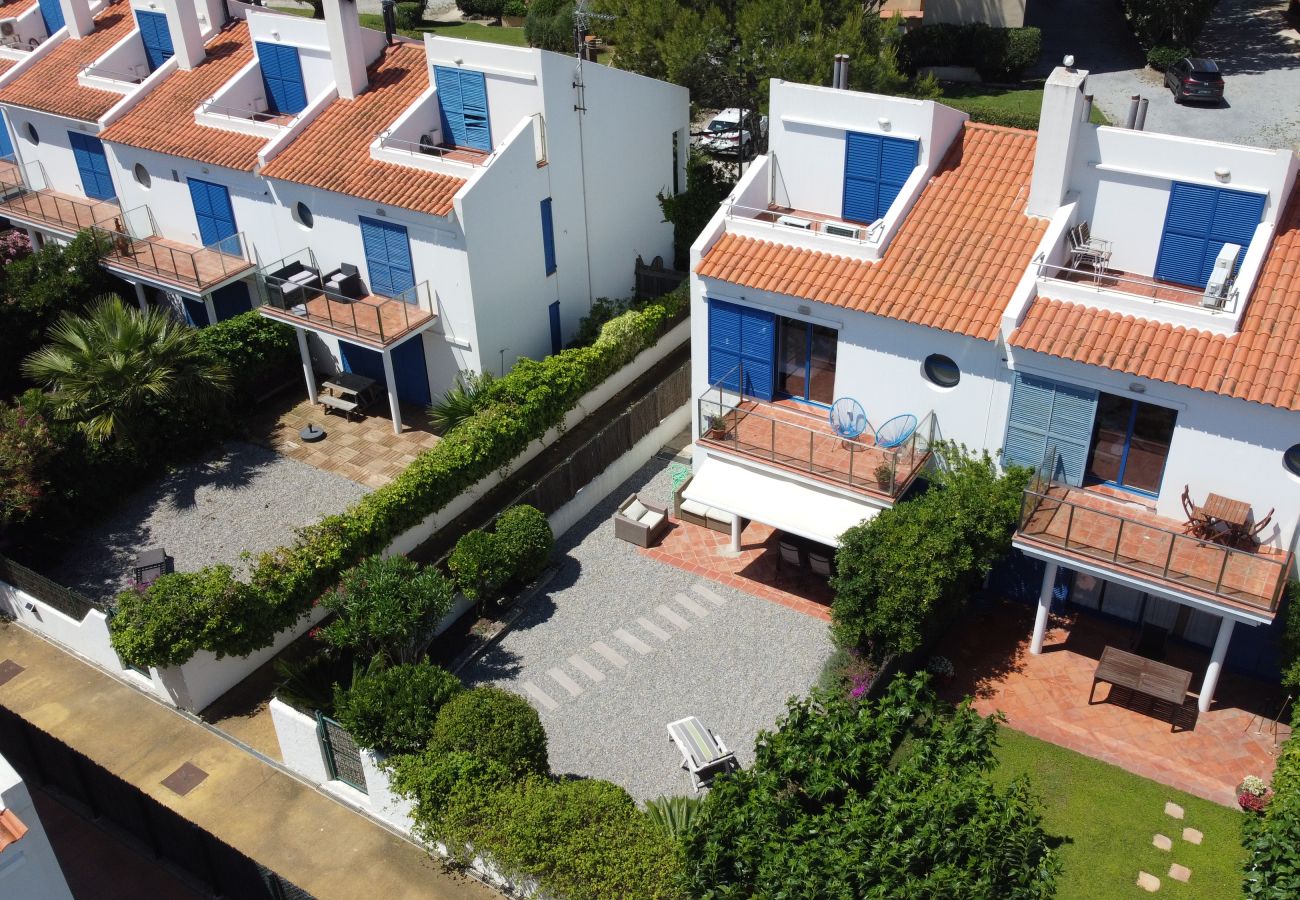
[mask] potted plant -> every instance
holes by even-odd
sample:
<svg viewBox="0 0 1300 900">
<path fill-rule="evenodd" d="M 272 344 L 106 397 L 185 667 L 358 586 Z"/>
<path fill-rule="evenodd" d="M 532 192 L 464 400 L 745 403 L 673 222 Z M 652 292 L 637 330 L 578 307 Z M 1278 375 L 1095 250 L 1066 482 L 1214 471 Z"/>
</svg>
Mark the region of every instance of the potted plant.
<svg viewBox="0 0 1300 900">
<path fill-rule="evenodd" d="M 502 25 L 509 27 L 522 27 L 527 15 L 527 3 L 523 0 L 506 0 L 502 12 Z"/>
<path fill-rule="evenodd" d="M 725 436 L 726 428 L 725 417 L 721 414 L 708 414 L 704 416 L 703 429 L 709 439 L 720 440 Z"/>
<path fill-rule="evenodd" d="M 1264 780 L 1254 775 L 1247 775 L 1237 787 L 1237 800 L 1242 810 L 1262 814 L 1272 796 L 1272 791 Z"/>
<path fill-rule="evenodd" d="M 892 489 L 894 485 L 895 467 L 891 462 L 881 462 L 875 469 L 873 473 L 875 479 L 880 487 L 887 491 Z"/>
</svg>

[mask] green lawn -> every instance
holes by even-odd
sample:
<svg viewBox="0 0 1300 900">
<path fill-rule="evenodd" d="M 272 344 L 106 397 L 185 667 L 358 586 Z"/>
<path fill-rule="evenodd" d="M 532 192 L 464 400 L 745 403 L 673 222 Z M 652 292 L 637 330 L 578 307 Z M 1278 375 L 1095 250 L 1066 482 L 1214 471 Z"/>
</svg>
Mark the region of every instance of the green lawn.
<svg viewBox="0 0 1300 900">
<path fill-rule="evenodd" d="M 1015 88 L 992 87 L 980 84 L 948 83 L 943 86 L 944 96 L 941 102 L 970 113 L 973 118 L 1020 127 L 1037 128 L 1043 93 L 1042 86 Z M 1091 119 L 1094 124 L 1110 124 L 1103 113 L 1094 104 Z"/>
<path fill-rule="evenodd" d="M 1093 759 L 1003 727 L 999 731 L 999 767 L 993 777 L 1004 782 L 1020 773 L 1028 773 L 1045 805 L 1045 826 L 1049 834 L 1063 840 L 1059 850 L 1064 867 L 1057 896 L 1063 900 L 1099 900 L 1148 896 L 1134 885 L 1139 869 L 1161 878 L 1160 898 L 1220 898 L 1240 896 L 1241 866 L 1245 853 L 1240 844 L 1241 813 L 1164 786 Z M 1171 863 L 1186 865 L 1193 874 L 1186 885 L 1167 877 Z M 1181 839 L 1183 826 L 1203 831 L 1205 841 L 1198 847 Z M 1186 818 L 1180 822 L 1164 814 L 1165 801 L 1172 801 L 1184 807 Z M 1157 832 L 1173 839 L 1173 851 L 1160 851 L 1150 843 Z"/>
<path fill-rule="evenodd" d="M 495 43 L 522 47 L 526 45 L 522 28 L 515 27 L 491 26 L 475 22 L 433 22 L 425 21 L 418 31 L 403 30 L 398 32 L 405 36 L 420 39 L 426 32 L 442 36 Z M 384 31 L 382 15 L 364 13 L 359 15 L 360 24 L 364 27 L 379 31 Z M 276 11 L 310 17 L 313 9 L 308 5 L 289 7 L 274 7 Z"/>
</svg>

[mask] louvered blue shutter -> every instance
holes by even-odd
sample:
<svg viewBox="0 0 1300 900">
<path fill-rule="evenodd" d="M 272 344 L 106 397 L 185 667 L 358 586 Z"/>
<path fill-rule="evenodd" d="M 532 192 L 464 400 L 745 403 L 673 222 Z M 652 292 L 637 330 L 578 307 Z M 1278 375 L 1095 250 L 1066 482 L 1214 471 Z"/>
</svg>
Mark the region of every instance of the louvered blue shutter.
<svg viewBox="0 0 1300 900">
<path fill-rule="evenodd" d="M 434 69 L 436 91 L 438 96 L 443 142 L 453 146 L 468 146 L 462 100 L 460 70 L 436 65 Z"/>
<path fill-rule="evenodd" d="M 744 374 L 744 393 L 761 399 L 772 400 L 775 366 L 775 314 L 715 299 L 709 299 L 709 379 L 712 384 L 720 383 L 727 389 L 738 390 L 741 370 Z"/>
<path fill-rule="evenodd" d="M 154 71 L 175 53 L 165 14 L 136 10 L 135 14 L 150 71 Z"/>
<path fill-rule="evenodd" d="M 406 229 L 401 226 L 359 216 L 364 250 L 372 293 L 388 297 L 397 297 L 414 285 L 413 272 Z"/>
<path fill-rule="evenodd" d="M 891 206 L 918 163 L 919 157 L 919 144 L 915 141 L 896 138 L 882 138 L 882 145 L 877 217 L 883 217 Z"/>
<path fill-rule="evenodd" d="M 1056 448 L 1052 476 L 1073 485 L 1081 484 L 1086 465 L 1097 401 L 1097 391 L 1016 372 L 1013 385 L 1007 431 L 1003 449 L 1003 465 L 1018 465 L 1037 469 L 1042 464 L 1048 447 Z"/>
<path fill-rule="evenodd" d="M 1265 197 L 1261 195 L 1176 182 L 1172 185 L 1155 273 L 1159 279 L 1199 288 L 1205 287 L 1216 258 L 1224 243 L 1234 243 L 1247 248 L 1262 217 Z"/>
<path fill-rule="evenodd" d="M 10 159 L 14 157 L 14 149 L 8 129 L 7 122 L 2 110 L 0 112 L 0 159 Z"/>
<path fill-rule="evenodd" d="M 74 154 L 74 160 L 80 174 L 85 195 L 93 199 L 106 200 L 113 199 L 116 195 L 102 142 L 97 138 L 76 132 L 69 132 L 70 143 Z"/>
<path fill-rule="evenodd" d="M 488 152 L 492 149 L 488 111 L 488 101 L 484 73 L 460 70 L 460 88 L 462 104 L 462 112 L 465 124 L 465 146 Z"/>
<path fill-rule="evenodd" d="M 298 48 L 262 42 L 254 42 L 267 96 L 268 107 L 271 112 L 292 115 L 302 111 L 308 105 Z"/>
<path fill-rule="evenodd" d="M 561 352 L 562 348 L 562 329 L 561 322 L 560 301 L 557 300 L 549 305 L 548 310 L 551 335 L 551 350 L 552 354 L 557 354 Z"/>
<path fill-rule="evenodd" d="M 867 224 L 874 222 L 885 215 L 916 166 L 919 158 L 919 143 L 912 140 L 851 132 L 846 132 L 845 147 L 845 167 L 842 218 Z"/>
<path fill-rule="evenodd" d="M 228 191 L 224 186 L 196 179 L 190 177 L 188 184 L 203 246 L 211 246 L 237 234 L 233 211 Z"/>
<path fill-rule="evenodd" d="M 552 198 L 546 198 L 541 201 L 541 223 L 546 275 L 554 273 L 557 269 L 552 210 Z"/>
<path fill-rule="evenodd" d="M 392 289 L 391 296 L 396 297 L 406 292 L 415 285 L 407 231 L 404 227 L 388 224 L 384 230 L 384 237 Z"/>
<path fill-rule="evenodd" d="M 65 20 L 59 0 L 39 0 L 39 8 L 46 27 L 47 35 L 51 35 L 65 26 Z"/>
</svg>

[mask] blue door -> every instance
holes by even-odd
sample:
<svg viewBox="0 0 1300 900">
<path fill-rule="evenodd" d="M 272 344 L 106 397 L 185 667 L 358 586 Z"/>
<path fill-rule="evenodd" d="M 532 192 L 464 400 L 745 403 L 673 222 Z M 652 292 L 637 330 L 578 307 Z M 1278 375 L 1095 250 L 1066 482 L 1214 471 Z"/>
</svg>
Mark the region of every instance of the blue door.
<svg viewBox="0 0 1300 900">
<path fill-rule="evenodd" d="M 254 42 L 267 95 L 268 106 L 271 112 L 285 114 L 296 114 L 304 109 L 307 104 L 304 81 L 298 49 L 294 47 L 260 42 Z"/>
<path fill-rule="evenodd" d="M 554 237 L 554 230 L 552 210 L 552 198 L 546 198 L 541 201 L 541 223 L 546 274 L 549 275 L 555 272 L 557 267 Z"/>
<path fill-rule="evenodd" d="M 182 298 L 183 307 L 187 323 L 194 327 L 203 328 L 211 324 L 208 314 L 206 304 L 201 300 L 189 298 Z"/>
<path fill-rule="evenodd" d="M 1082 484 L 1088 457 L 1098 399 L 1097 391 L 1016 372 L 1012 393 L 1007 431 L 1003 449 L 1004 465 L 1018 465 L 1037 469 L 1042 464 L 1048 447 L 1054 447 L 1056 451 L 1051 477 L 1076 486 Z"/>
<path fill-rule="evenodd" d="M 435 65 L 434 71 L 444 143 L 487 151 L 492 149 L 485 78 L 483 73 Z"/>
<path fill-rule="evenodd" d="M 227 188 L 221 185 L 196 179 L 190 178 L 188 183 L 203 246 L 211 246 L 238 233 Z"/>
<path fill-rule="evenodd" d="M 69 132 L 69 138 L 78 170 L 80 174 L 85 195 L 93 199 L 110 200 L 116 195 L 102 142 L 97 138 L 77 132 Z"/>
<path fill-rule="evenodd" d="M 1263 195 L 1183 183 L 1173 182 L 1155 272 L 1157 278 L 1198 288 L 1206 286 L 1218 253 L 1226 242 L 1247 248 L 1262 217 L 1265 199 Z"/>
<path fill-rule="evenodd" d="M 166 14 L 136 10 L 135 13 L 145 52 L 147 62 L 151 71 L 155 70 L 175 54 Z"/>
<path fill-rule="evenodd" d="M 424 406 L 431 402 L 422 336 L 418 335 L 394 347 L 391 352 L 397 392 L 400 402 Z M 344 370 L 368 377 L 387 387 L 381 352 L 339 340 L 341 362 Z"/>
<path fill-rule="evenodd" d="M 39 7 L 48 35 L 52 35 L 66 24 L 59 0 L 39 0 Z"/>
<path fill-rule="evenodd" d="M 743 393 L 764 400 L 772 400 L 775 372 L 776 333 L 775 314 L 720 300 L 709 299 L 708 333 L 709 379 L 711 384 L 720 384 L 731 391 L 741 390 L 740 376 L 743 371 Z"/>
<path fill-rule="evenodd" d="M 212 302 L 216 316 L 216 321 L 221 322 L 252 309 L 252 303 L 247 283 L 240 281 L 225 286 L 213 292 L 211 296 Z"/>
<path fill-rule="evenodd" d="M 560 302 L 558 300 L 549 305 L 549 318 L 551 337 L 551 350 L 552 354 L 558 354 L 562 349 L 562 335 L 560 309 Z"/>
<path fill-rule="evenodd" d="M 363 243 L 369 277 L 371 292 L 380 296 L 397 297 L 410 289 L 415 284 L 406 227 L 363 217 L 359 217 Z"/>
<path fill-rule="evenodd" d="M 883 217 L 918 163 L 919 155 L 919 143 L 913 140 L 850 132 L 846 132 L 845 166 L 842 219 L 869 224 Z"/>
<path fill-rule="evenodd" d="M 2 111 L 0 111 L 0 159 L 12 159 L 15 155 L 13 146 L 8 129 L 7 122 Z"/>
</svg>

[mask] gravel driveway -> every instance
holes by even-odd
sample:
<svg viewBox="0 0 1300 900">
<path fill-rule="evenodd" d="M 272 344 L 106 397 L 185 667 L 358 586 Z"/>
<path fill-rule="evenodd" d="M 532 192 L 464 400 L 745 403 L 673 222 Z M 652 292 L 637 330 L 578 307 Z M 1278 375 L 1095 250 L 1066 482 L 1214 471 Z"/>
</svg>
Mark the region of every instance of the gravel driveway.
<svg viewBox="0 0 1300 900">
<path fill-rule="evenodd" d="M 126 571 L 136 553 L 146 548 L 163 547 L 174 558 L 177 571 L 194 571 L 216 562 L 239 566 L 241 553 L 271 550 L 292 540 L 295 529 L 342 510 L 369 491 L 364 486 L 250 444 L 232 441 L 208 459 L 177 469 L 127 499 L 111 517 L 88 527 L 77 539 L 77 551 L 69 552 L 49 576 L 91 598 L 108 599 L 127 586 Z"/>
<path fill-rule="evenodd" d="M 1221 106 L 1174 104 L 1171 93 L 1163 85 L 1162 74 L 1145 67 L 1144 55 L 1128 30 L 1115 0 L 1033 0 L 1027 9 L 1026 24 L 1039 26 L 1043 32 L 1043 55 L 1036 75 L 1046 75 L 1068 53 L 1075 55 L 1078 65 L 1090 72 L 1088 84 L 1100 109 L 1116 124 L 1124 124 L 1131 95 L 1138 94 L 1150 100 L 1145 129 L 1197 138 L 1266 147 L 1300 150 L 1300 35 L 1285 19 L 1287 0 L 1221 0 L 1204 29 L 1199 53 L 1218 61 L 1225 73 L 1225 103 Z"/>
<path fill-rule="evenodd" d="M 493 683 L 527 697 L 538 710 L 548 735 L 552 770 L 606 779 L 622 785 L 638 800 L 691 792 L 690 781 L 665 730 L 666 723 L 693 714 L 722 737 L 744 765 L 753 761 L 753 742 L 760 728 L 771 729 L 789 696 L 805 693 L 814 682 L 832 648 L 827 623 L 653 560 L 613 537 L 610 517 L 618 502 L 636 490 L 666 501 L 671 486 L 666 461 L 654 460 L 621 486 L 565 537 L 556 553 L 563 566 L 502 642 L 463 675 L 468 683 Z"/>
</svg>

